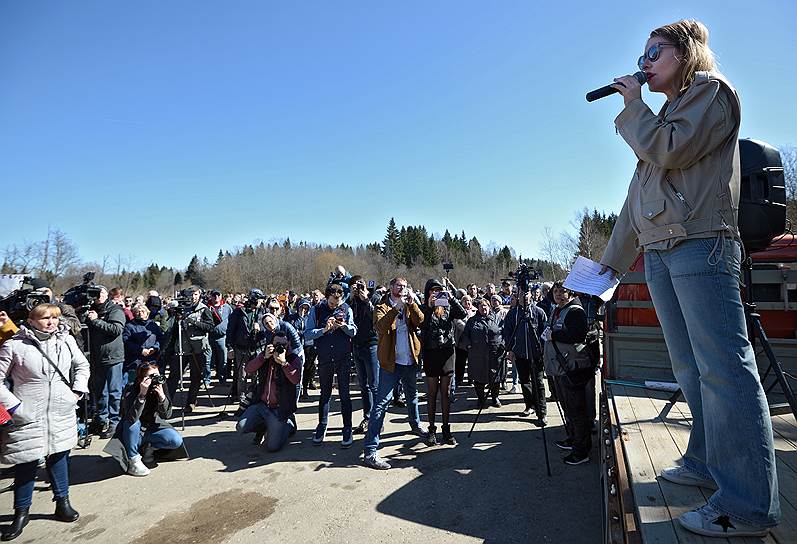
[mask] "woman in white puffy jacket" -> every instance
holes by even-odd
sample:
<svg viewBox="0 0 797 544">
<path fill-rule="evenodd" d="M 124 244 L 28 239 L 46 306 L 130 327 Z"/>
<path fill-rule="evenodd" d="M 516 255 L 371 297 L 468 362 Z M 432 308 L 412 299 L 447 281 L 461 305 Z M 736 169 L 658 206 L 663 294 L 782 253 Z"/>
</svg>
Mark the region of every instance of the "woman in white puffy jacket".
<svg viewBox="0 0 797 544">
<path fill-rule="evenodd" d="M 26 324 L 10 339 L 0 346 L 0 402 L 12 415 L 12 424 L 2 430 L 2 444 L 0 448 L 0 462 L 15 465 L 14 504 L 15 512 L 11 525 L 2 532 L 2 540 L 11 540 L 19 536 L 27 523 L 37 466 L 40 459 L 45 459 L 56 503 L 55 518 L 67 522 L 77 521 L 79 515 L 70 505 L 68 497 L 68 453 L 77 443 L 76 405 L 79 399 L 88 392 L 89 363 L 67 329 L 59 324 L 60 310 L 55 304 L 42 304 L 31 310 Z"/>
</svg>

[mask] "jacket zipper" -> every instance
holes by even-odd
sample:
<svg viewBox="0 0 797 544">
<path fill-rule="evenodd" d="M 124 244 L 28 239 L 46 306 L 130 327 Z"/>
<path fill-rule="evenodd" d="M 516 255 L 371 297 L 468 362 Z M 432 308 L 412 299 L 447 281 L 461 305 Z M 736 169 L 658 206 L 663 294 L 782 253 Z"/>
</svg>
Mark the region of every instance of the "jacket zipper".
<svg viewBox="0 0 797 544">
<path fill-rule="evenodd" d="M 693 211 L 692 207 L 686 200 L 682 193 L 677 190 L 669 178 L 666 178 L 666 182 L 669 187 L 674 194 L 689 211 Z"/>
</svg>

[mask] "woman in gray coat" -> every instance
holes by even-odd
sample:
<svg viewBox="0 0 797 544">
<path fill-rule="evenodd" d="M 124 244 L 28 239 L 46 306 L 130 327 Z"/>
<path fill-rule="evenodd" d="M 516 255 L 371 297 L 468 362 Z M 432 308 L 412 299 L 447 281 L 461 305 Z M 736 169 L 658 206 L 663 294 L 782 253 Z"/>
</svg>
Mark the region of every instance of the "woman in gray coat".
<svg viewBox="0 0 797 544">
<path fill-rule="evenodd" d="M 0 346 L 0 402 L 12 415 L 12 424 L 2 430 L 1 462 L 15 465 L 14 500 L 15 513 L 11 524 L 2 534 L 2 541 L 11 540 L 20 535 L 28 521 L 37 466 L 40 459 L 45 459 L 56 503 L 55 518 L 67 522 L 77 521 L 79 514 L 70 505 L 68 497 L 68 457 L 70 449 L 77 444 L 76 403 L 88 390 L 89 364 L 67 329 L 59 324 L 60 310 L 55 304 L 42 304 L 31 310 L 27 323 L 10 339 Z M 5 379 L 13 383 L 12 389 L 7 387 Z"/>
<path fill-rule="evenodd" d="M 488 390 L 492 399 L 492 406 L 500 408 L 501 404 L 498 398 L 500 358 L 504 351 L 504 346 L 501 326 L 497 316 L 491 310 L 490 302 L 486 299 L 482 298 L 478 300 L 477 313 L 466 322 L 460 341 L 468 350 L 468 375 L 474 383 L 480 408 L 484 407 L 486 399 L 485 386 Z"/>
</svg>

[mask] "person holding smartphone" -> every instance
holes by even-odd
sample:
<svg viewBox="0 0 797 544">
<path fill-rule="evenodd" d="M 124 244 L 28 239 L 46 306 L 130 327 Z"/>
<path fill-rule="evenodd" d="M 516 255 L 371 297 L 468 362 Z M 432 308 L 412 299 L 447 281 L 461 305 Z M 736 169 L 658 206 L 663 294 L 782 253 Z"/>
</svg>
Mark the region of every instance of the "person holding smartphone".
<svg viewBox="0 0 797 544">
<path fill-rule="evenodd" d="M 440 390 L 442 417 L 442 439 L 445 444 L 456 445 L 456 440 L 451 433 L 449 420 L 450 408 L 450 386 L 455 367 L 455 320 L 464 319 L 468 314 L 452 294 L 445 290 L 442 282 L 436 279 L 431 279 L 426 282 L 424 290 L 425 303 L 421 307 L 424 319 L 420 326 L 423 367 L 426 377 L 428 397 L 427 402 L 427 411 L 429 424 L 426 444 L 430 446 L 437 445 L 435 421 L 437 395 Z"/>
</svg>

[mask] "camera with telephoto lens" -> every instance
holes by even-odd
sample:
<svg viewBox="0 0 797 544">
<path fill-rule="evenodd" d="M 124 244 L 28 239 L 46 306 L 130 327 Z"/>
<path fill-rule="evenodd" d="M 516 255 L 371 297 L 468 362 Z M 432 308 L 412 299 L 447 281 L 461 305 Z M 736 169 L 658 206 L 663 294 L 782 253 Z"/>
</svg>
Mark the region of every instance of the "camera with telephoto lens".
<svg viewBox="0 0 797 544">
<path fill-rule="evenodd" d="M 0 299 L 0 311 L 4 311 L 13 322 L 18 325 L 26 320 L 30 311 L 40 304 L 49 303 L 50 299 L 48 295 L 37 292 L 31 289 L 20 289 L 12 292 L 4 298 Z"/>
<path fill-rule="evenodd" d="M 531 291 L 531 282 L 540 280 L 540 276 L 539 272 L 527 264 L 523 262 L 521 257 L 516 271 L 510 271 L 509 276 L 516 281 L 518 289 L 518 293 L 525 293 Z"/>
</svg>

